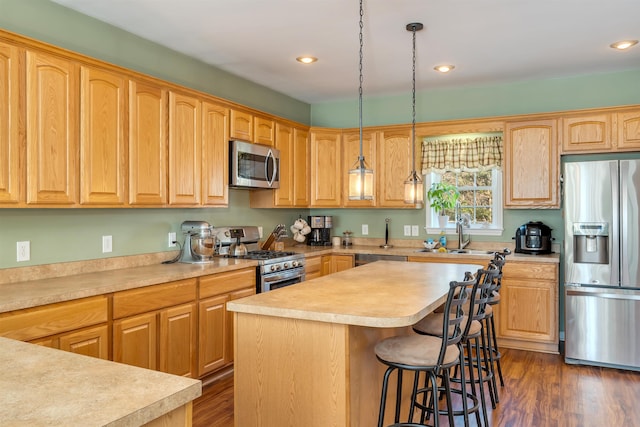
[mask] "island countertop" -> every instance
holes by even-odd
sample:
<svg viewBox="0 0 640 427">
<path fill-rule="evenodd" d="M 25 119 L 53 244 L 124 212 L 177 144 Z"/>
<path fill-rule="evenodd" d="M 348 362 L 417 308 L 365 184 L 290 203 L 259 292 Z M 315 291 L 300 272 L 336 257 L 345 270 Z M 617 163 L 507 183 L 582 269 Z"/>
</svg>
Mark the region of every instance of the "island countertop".
<svg viewBox="0 0 640 427">
<path fill-rule="evenodd" d="M 201 381 L 75 354 L 0 337 L 0 399 L 0 425 L 23 426 L 139 426 L 164 416 L 175 410 L 179 410 L 201 394 Z M 190 420 L 190 409 L 183 415 Z"/>
<path fill-rule="evenodd" d="M 379 261 L 363 266 L 280 289 L 228 302 L 227 309 L 235 312 L 369 327 L 392 328 L 412 325 L 424 317 L 445 301 L 451 280 L 463 280 L 465 271 L 474 272 L 484 265 L 472 263 L 464 264 L 411 263 L 392 261 Z"/>
</svg>

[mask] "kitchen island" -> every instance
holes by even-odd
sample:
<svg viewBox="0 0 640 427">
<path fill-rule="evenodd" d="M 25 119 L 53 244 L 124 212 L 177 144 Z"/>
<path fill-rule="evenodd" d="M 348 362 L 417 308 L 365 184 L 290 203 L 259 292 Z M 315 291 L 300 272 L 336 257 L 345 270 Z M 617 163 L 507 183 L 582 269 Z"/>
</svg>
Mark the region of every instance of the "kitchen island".
<svg viewBox="0 0 640 427">
<path fill-rule="evenodd" d="M 452 280 L 462 280 L 466 271 L 474 271 L 483 266 L 478 264 L 414 263 L 380 261 L 292 286 L 230 302 L 226 306 L 234 313 L 235 355 L 234 364 L 235 426 L 295 427 L 300 426 L 369 427 L 377 423 L 379 398 L 384 365 L 377 360 L 373 348 L 380 339 L 402 333 L 411 333 L 411 326 L 444 302 Z"/>
<path fill-rule="evenodd" d="M 186 427 L 192 425 L 192 400 L 201 395 L 201 381 L 144 369 L 62 351 L 0 337 L 0 425 L 37 427 L 42 426 L 109 426 Z"/>
</svg>

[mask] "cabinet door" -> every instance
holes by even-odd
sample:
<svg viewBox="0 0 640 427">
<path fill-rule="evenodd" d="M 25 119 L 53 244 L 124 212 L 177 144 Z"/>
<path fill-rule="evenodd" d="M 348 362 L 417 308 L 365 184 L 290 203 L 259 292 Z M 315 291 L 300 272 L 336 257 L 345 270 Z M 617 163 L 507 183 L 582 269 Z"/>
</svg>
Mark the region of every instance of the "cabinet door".
<svg viewBox="0 0 640 427">
<path fill-rule="evenodd" d="M 340 143 L 341 135 L 340 130 L 326 129 L 320 129 L 311 131 L 311 207 L 339 207 L 341 203 L 341 194 L 342 172 Z"/>
<path fill-rule="evenodd" d="M 349 200 L 349 186 L 348 173 L 357 163 L 360 153 L 360 138 L 359 131 L 343 133 L 342 138 L 342 152 L 343 164 L 342 168 L 343 184 L 342 194 L 344 194 L 343 207 L 374 207 L 377 203 L 375 190 L 373 200 Z M 363 132 L 363 155 L 368 166 L 374 170 L 373 187 L 375 189 L 379 182 L 376 178 L 376 170 L 377 166 L 376 157 L 376 143 L 375 132 L 371 131 Z"/>
<path fill-rule="evenodd" d="M 201 196 L 201 102 L 193 97 L 176 93 L 170 91 L 169 98 L 169 205 L 194 206 L 200 204 Z"/>
<path fill-rule="evenodd" d="M 412 151 L 411 128 L 402 128 L 400 129 L 380 132 L 378 139 L 378 178 L 377 182 L 378 198 L 378 207 L 414 208 L 415 205 L 404 204 L 404 182 L 413 168 L 412 161 Z"/>
<path fill-rule="evenodd" d="M 308 207 L 310 202 L 309 198 L 310 188 L 309 165 L 310 161 L 309 132 L 305 130 L 294 128 L 294 148 L 293 152 L 294 166 L 293 170 L 294 200 L 293 204 L 297 207 Z"/>
<path fill-rule="evenodd" d="M 13 205 L 24 200 L 24 189 L 21 184 L 25 178 L 24 161 L 22 153 L 21 134 L 18 127 L 20 122 L 19 109 L 19 86 L 20 80 L 19 59 L 20 51 L 15 47 L 0 42 L 0 204 Z"/>
<path fill-rule="evenodd" d="M 617 148 L 620 150 L 631 150 L 635 151 L 640 149 L 640 111 L 630 111 L 632 112 L 617 113 L 616 116 L 617 140 Z"/>
<path fill-rule="evenodd" d="M 102 325 L 62 335 L 59 338 L 59 349 L 75 353 L 99 358 L 109 360 L 109 346 L 108 325 Z"/>
<path fill-rule="evenodd" d="M 560 203 L 558 193 L 558 166 L 556 120 L 543 120 L 539 121 L 530 121 L 506 123 L 505 130 L 504 161 L 504 172 L 505 208 L 558 208 Z"/>
<path fill-rule="evenodd" d="M 113 361 L 136 366 L 153 370 L 157 370 L 157 350 L 158 346 L 157 329 L 157 314 L 154 312 L 114 321 L 113 326 Z"/>
<path fill-rule="evenodd" d="M 275 147 L 280 150 L 280 166 L 279 181 L 280 187 L 274 191 L 274 206 L 285 207 L 293 206 L 294 200 L 294 187 L 295 163 L 299 158 L 296 157 L 294 151 L 294 132 L 292 127 L 278 123 L 276 123 L 276 130 Z M 304 162 L 304 158 L 299 160 Z"/>
<path fill-rule="evenodd" d="M 350 255 L 332 255 L 332 273 L 343 271 L 354 267 L 354 256 Z"/>
<path fill-rule="evenodd" d="M 78 200 L 78 100 L 79 96 L 78 83 L 78 66 L 74 62 L 43 53 L 27 52 L 26 56 L 27 76 L 26 84 L 27 132 L 27 204 L 75 205 Z"/>
<path fill-rule="evenodd" d="M 563 153 L 600 152 L 611 150 L 612 146 L 612 115 L 609 113 L 598 114 L 574 117 L 568 117 L 562 118 L 562 145 Z"/>
<path fill-rule="evenodd" d="M 214 371 L 226 365 L 226 358 L 229 351 L 224 347 L 228 345 L 225 337 L 226 333 L 228 320 L 225 305 L 228 300 L 228 294 L 218 296 L 209 298 L 199 303 L 199 344 L 198 375 L 201 376 Z"/>
<path fill-rule="evenodd" d="M 230 112 L 230 133 L 231 139 L 237 139 L 249 142 L 253 142 L 253 118 L 252 114 L 242 111 L 231 109 Z"/>
<path fill-rule="evenodd" d="M 107 205 L 120 206 L 125 203 L 126 175 L 126 149 L 125 130 L 126 80 L 122 76 L 101 70 L 83 66 L 81 70 L 80 171 L 80 203 L 84 205 Z"/>
<path fill-rule="evenodd" d="M 323 255 L 321 258 L 321 276 L 324 276 L 332 273 L 332 262 L 333 256 L 331 255 Z"/>
<path fill-rule="evenodd" d="M 165 309 L 160 312 L 159 370 L 167 373 L 194 378 L 196 377 L 195 367 L 196 355 L 196 314 L 195 303 Z"/>
<path fill-rule="evenodd" d="M 149 83 L 137 81 L 130 81 L 129 88 L 129 204 L 137 206 L 161 206 L 167 204 L 167 118 L 168 96 L 166 90 Z"/>
<path fill-rule="evenodd" d="M 275 137 L 275 125 L 273 120 L 268 119 L 260 117 L 254 117 L 253 120 L 254 128 L 253 135 L 255 143 L 272 146 L 274 145 Z"/>
<path fill-rule="evenodd" d="M 226 311 L 226 307 L 225 309 L 227 320 L 225 335 L 226 344 L 225 347 L 225 359 L 227 363 L 232 363 L 234 359 L 234 353 L 235 349 L 234 344 L 234 313 L 230 311 Z M 255 287 L 248 288 L 232 292 L 229 296 L 229 301 L 231 301 L 253 295 L 256 293 Z"/>
<path fill-rule="evenodd" d="M 229 124 L 229 109 L 209 102 L 202 102 L 202 108 L 203 112 L 202 135 L 202 178 L 203 204 L 209 206 L 228 206 L 228 169 L 229 165 L 228 158 Z"/>
</svg>

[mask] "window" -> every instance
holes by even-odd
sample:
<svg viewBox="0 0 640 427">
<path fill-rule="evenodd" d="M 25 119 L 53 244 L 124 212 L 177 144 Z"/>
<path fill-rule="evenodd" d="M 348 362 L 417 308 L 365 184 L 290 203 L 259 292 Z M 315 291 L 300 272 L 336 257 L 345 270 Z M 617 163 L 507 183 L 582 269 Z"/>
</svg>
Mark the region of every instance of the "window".
<svg viewBox="0 0 640 427">
<path fill-rule="evenodd" d="M 460 193 L 459 202 L 460 206 L 458 214 L 467 213 L 471 220 L 471 234 L 478 235 L 501 235 L 503 230 L 502 219 L 502 174 L 500 169 L 494 168 L 489 170 L 474 172 L 446 172 L 442 174 L 432 173 L 426 175 L 425 188 L 428 189 L 432 183 L 444 181 L 456 185 Z M 426 204 L 427 208 L 426 221 L 428 233 L 435 234 L 440 232 L 438 216 L 436 212 L 430 208 L 427 200 Z M 446 228 L 447 232 L 455 233 L 455 222 L 456 214 L 455 209 L 445 213 L 450 216 Z"/>
</svg>

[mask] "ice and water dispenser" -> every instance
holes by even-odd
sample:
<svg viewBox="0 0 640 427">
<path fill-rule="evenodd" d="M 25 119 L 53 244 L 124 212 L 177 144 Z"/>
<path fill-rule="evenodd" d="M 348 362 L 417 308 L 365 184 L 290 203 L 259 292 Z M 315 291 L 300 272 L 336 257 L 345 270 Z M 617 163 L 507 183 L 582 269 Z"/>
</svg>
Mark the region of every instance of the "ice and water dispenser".
<svg viewBox="0 0 640 427">
<path fill-rule="evenodd" d="M 609 223 L 573 223 L 574 262 L 582 263 L 609 264 Z"/>
</svg>

